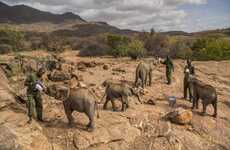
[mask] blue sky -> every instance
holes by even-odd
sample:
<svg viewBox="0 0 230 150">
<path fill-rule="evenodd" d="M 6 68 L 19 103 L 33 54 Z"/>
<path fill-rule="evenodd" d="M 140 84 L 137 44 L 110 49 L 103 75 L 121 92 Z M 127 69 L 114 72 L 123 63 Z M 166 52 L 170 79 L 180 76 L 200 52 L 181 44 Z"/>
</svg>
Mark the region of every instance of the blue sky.
<svg viewBox="0 0 230 150">
<path fill-rule="evenodd" d="M 84 19 L 88 21 L 102 21 L 121 28 L 126 29 L 143 30 L 148 31 L 152 28 L 158 31 L 183 30 L 181 31 L 193 32 L 205 30 L 230 27 L 230 0 L 1 0 L 11 5 L 23 4 L 45 11 L 49 11 L 55 13 L 73 12 L 79 15 Z"/>
<path fill-rule="evenodd" d="M 188 15 L 185 20 L 186 25 L 187 24 L 184 30 L 189 31 L 197 31 L 211 29 L 223 28 L 230 27 L 230 0 L 207 0 L 209 1 L 205 4 L 201 5 L 183 5 L 178 8 L 184 10 Z"/>
</svg>

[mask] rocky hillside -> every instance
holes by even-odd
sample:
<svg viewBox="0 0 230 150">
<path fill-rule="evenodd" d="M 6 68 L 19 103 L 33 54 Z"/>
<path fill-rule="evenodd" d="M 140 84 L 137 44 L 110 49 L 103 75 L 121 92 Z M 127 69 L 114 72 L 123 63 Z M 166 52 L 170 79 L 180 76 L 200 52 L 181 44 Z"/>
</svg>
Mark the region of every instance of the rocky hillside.
<svg viewBox="0 0 230 150">
<path fill-rule="evenodd" d="M 59 15 L 57 14 L 53 14 L 49 12 L 45 12 L 23 5 L 10 6 L 1 2 L 0 3 L 0 23 L 5 23 L 24 24 L 28 24 L 40 22 L 63 23 L 62 22 L 68 21 L 85 22 L 81 17 L 75 14 L 71 13 L 70 12 Z"/>
<path fill-rule="evenodd" d="M 152 149 L 167 150 L 202 150 L 206 149 L 213 150 L 228 150 L 230 146 L 230 122 L 229 118 L 230 96 L 230 91 L 229 82 L 230 74 L 229 70 L 230 62 L 226 61 L 194 62 L 196 69 L 197 77 L 201 80 L 216 87 L 218 94 L 218 118 L 211 117 L 213 110 L 211 106 L 208 108 L 206 116 L 201 116 L 202 106 L 198 110 L 194 110 L 191 122 L 185 125 L 179 125 L 164 119 L 164 116 L 169 112 L 178 108 L 182 108 L 190 112 L 191 103 L 181 98 L 183 86 L 183 73 L 184 61 L 180 60 L 175 60 L 175 71 L 173 77 L 173 84 L 169 86 L 165 84 L 165 68 L 161 65 L 156 66 L 153 72 L 153 79 L 152 86 L 143 91 L 141 98 L 146 104 L 139 104 L 135 97 L 130 97 L 130 108 L 125 112 L 113 112 L 110 105 L 108 110 L 103 110 L 101 103 L 99 110 L 101 116 L 98 120 L 95 116 L 96 128 L 94 132 L 86 132 L 85 127 L 88 121 L 87 117 L 83 114 L 75 112 L 74 116 L 76 124 L 73 128 L 68 127 L 67 123 L 67 119 L 64 113 L 62 102 L 43 94 L 44 112 L 46 123 L 40 123 L 35 121 L 30 125 L 26 123 L 27 119 L 25 105 L 14 100 L 7 87 L 9 86 L 19 93 L 23 88 L 23 82 L 26 76 L 22 73 L 14 75 L 8 79 L 5 76 L 3 71 L 1 71 L 0 112 L 0 149 L 57 150 L 65 149 L 66 150 L 82 149 L 97 150 L 128 150 L 148 150 Z M 73 81 L 86 86 L 92 90 L 98 98 L 98 102 L 103 95 L 104 89 L 100 86 L 104 80 L 110 78 L 124 81 L 132 85 L 134 80 L 134 74 L 138 61 L 132 61 L 126 58 L 122 59 L 106 58 L 95 58 L 79 57 L 76 52 L 66 52 L 59 55 L 65 62 L 65 66 L 68 64 L 73 65 L 75 73 L 78 77 L 78 81 Z M 49 54 L 37 51 L 22 53 L 25 57 L 37 58 L 33 60 L 44 60 Z M 175 108 L 170 108 L 168 102 L 168 96 L 177 96 L 177 103 Z M 8 55 L 0 56 L 1 61 L 9 62 L 13 63 L 14 57 Z M 146 103 L 150 100 L 156 104 L 154 105 Z M 117 101 L 116 106 L 120 109 L 120 102 Z M 63 70 L 67 69 L 63 66 Z"/>
</svg>

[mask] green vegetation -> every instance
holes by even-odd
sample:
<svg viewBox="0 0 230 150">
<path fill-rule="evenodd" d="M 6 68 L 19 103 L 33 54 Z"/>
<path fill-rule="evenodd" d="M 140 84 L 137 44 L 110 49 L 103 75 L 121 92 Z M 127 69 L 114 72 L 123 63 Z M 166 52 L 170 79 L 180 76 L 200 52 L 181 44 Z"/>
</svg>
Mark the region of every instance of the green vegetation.
<svg viewBox="0 0 230 150">
<path fill-rule="evenodd" d="M 0 31 L 0 53 L 5 53 L 7 52 L 14 51 L 14 52 L 22 50 L 23 48 L 24 34 L 22 32 L 14 30 L 7 28 L 1 28 Z"/>
<path fill-rule="evenodd" d="M 136 59 L 142 57 L 146 54 L 146 50 L 145 50 L 143 42 L 135 38 L 133 39 L 129 38 L 125 36 L 115 35 L 108 35 L 107 40 L 109 45 L 111 49 L 111 55 L 115 57 L 121 57 L 128 56 L 132 58 L 132 59 Z"/>
<path fill-rule="evenodd" d="M 230 42 L 224 39 L 218 38 L 200 38 L 195 41 L 192 48 L 193 50 L 193 58 L 200 60 L 217 60 L 226 59 L 230 59 Z"/>
<path fill-rule="evenodd" d="M 136 58 L 144 57 L 146 54 L 146 48 L 145 50 L 144 45 L 142 41 L 135 39 L 134 40 L 130 40 L 132 41 L 127 45 L 128 49 L 128 56 L 129 56 L 133 59 L 138 59 Z"/>
<path fill-rule="evenodd" d="M 23 32 L 7 27 L 0 27 L 0 53 L 18 52 L 24 50 L 37 50 L 41 49 L 46 50 L 53 52 L 61 52 L 68 49 L 80 50 L 80 56 L 97 56 L 110 55 L 116 57 L 130 57 L 134 59 L 147 56 L 155 56 L 164 57 L 169 54 L 173 58 L 178 58 L 185 59 L 189 57 L 198 60 L 223 60 L 230 59 L 230 46 L 229 29 L 217 30 L 211 31 L 207 31 L 188 35 L 180 32 L 176 35 L 168 33 L 161 33 L 157 32 L 153 29 L 150 30 L 150 32 L 142 32 L 135 35 L 125 35 L 106 33 L 96 35 L 82 38 L 76 37 L 57 36 L 51 33 L 45 33 Z"/>
</svg>

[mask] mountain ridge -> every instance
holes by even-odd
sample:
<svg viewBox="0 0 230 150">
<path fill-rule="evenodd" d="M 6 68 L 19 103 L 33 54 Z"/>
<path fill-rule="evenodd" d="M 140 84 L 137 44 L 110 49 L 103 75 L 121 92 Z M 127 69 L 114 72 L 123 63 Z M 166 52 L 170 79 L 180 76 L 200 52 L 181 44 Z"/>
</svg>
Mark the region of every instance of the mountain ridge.
<svg viewBox="0 0 230 150">
<path fill-rule="evenodd" d="M 70 21 L 83 22 L 87 22 L 79 16 L 71 12 L 67 12 L 62 14 L 54 14 L 50 12 L 42 11 L 35 8 L 30 7 L 25 5 L 20 5 L 10 6 L 0 1 L 0 23 L 5 23 L 26 24 L 42 22 L 61 23 L 70 20 Z"/>
</svg>

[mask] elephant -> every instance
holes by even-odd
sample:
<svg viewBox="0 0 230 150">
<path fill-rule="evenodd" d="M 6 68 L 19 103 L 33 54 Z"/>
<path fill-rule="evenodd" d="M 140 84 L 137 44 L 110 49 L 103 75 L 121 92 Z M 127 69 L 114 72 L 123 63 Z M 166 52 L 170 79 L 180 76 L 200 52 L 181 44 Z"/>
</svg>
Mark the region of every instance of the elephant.
<svg viewBox="0 0 230 150">
<path fill-rule="evenodd" d="M 199 99 L 202 99 L 203 111 L 203 113 L 201 114 L 205 115 L 207 106 L 211 103 L 214 109 L 214 112 L 213 117 L 217 117 L 217 101 L 218 101 L 216 89 L 212 86 L 204 83 L 194 77 L 195 76 L 189 75 L 189 77 L 188 81 L 192 88 L 193 93 L 192 96 L 193 100 L 192 104 L 192 108 L 193 110 L 196 106 L 197 110 L 199 106 L 198 105 Z"/>
<path fill-rule="evenodd" d="M 139 85 L 141 81 L 141 85 L 143 89 L 147 84 L 147 80 L 149 79 L 149 84 L 147 85 L 151 86 L 152 79 L 152 75 L 153 65 L 150 63 L 146 63 L 143 62 L 139 63 L 136 69 L 135 87 L 138 87 L 138 83 Z"/>
<path fill-rule="evenodd" d="M 87 125 L 88 131 L 93 131 L 95 127 L 94 118 L 96 108 L 97 110 L 97 118 L 99 118 L 98 105 L 97 100 L 96 102 L 96 97 L 93 93 L 93 92 L 86 88 L 76 88 L 72 89 L 69 89 L 68 93 L 66 97 L 63 101 L 63 104 L 65 112 L 66 115 L 70 126 L 73 126 L 74 120 L 73 116 L 72 115 L 73 111 L 81 112 L 86 114 L 89 120 L 89 122 Z M 62 96 L 56 92 L 58 94 L 55 94 L 56 97 L 54 98 L 58 99 Z M 56 89 L 58 89 L 57 87 Z"/>
<path fill-rule="evenodd" d="M 112 104 L 113 111 L 117 111 L 115 107 L 114 99 L 121 98 L 122 104 L 122 111 L 125 111 L 129 106 L 128 101 L 128 97 L 133 95 L 137 97 L 139 102 L 142 103 L 142 101 L 141 101 L 137 91 L 134 89 L 130 87 L 125 83 L 121 83 L 105 80 L 102 85 L 105 87 L 106 87 L 104 96 L 102 98 L 103 100 L 106 95 L 106 100 L 104 104 L 103 109 L 107 109 L 107 104 L 110 100 Z"/>
</svg>

